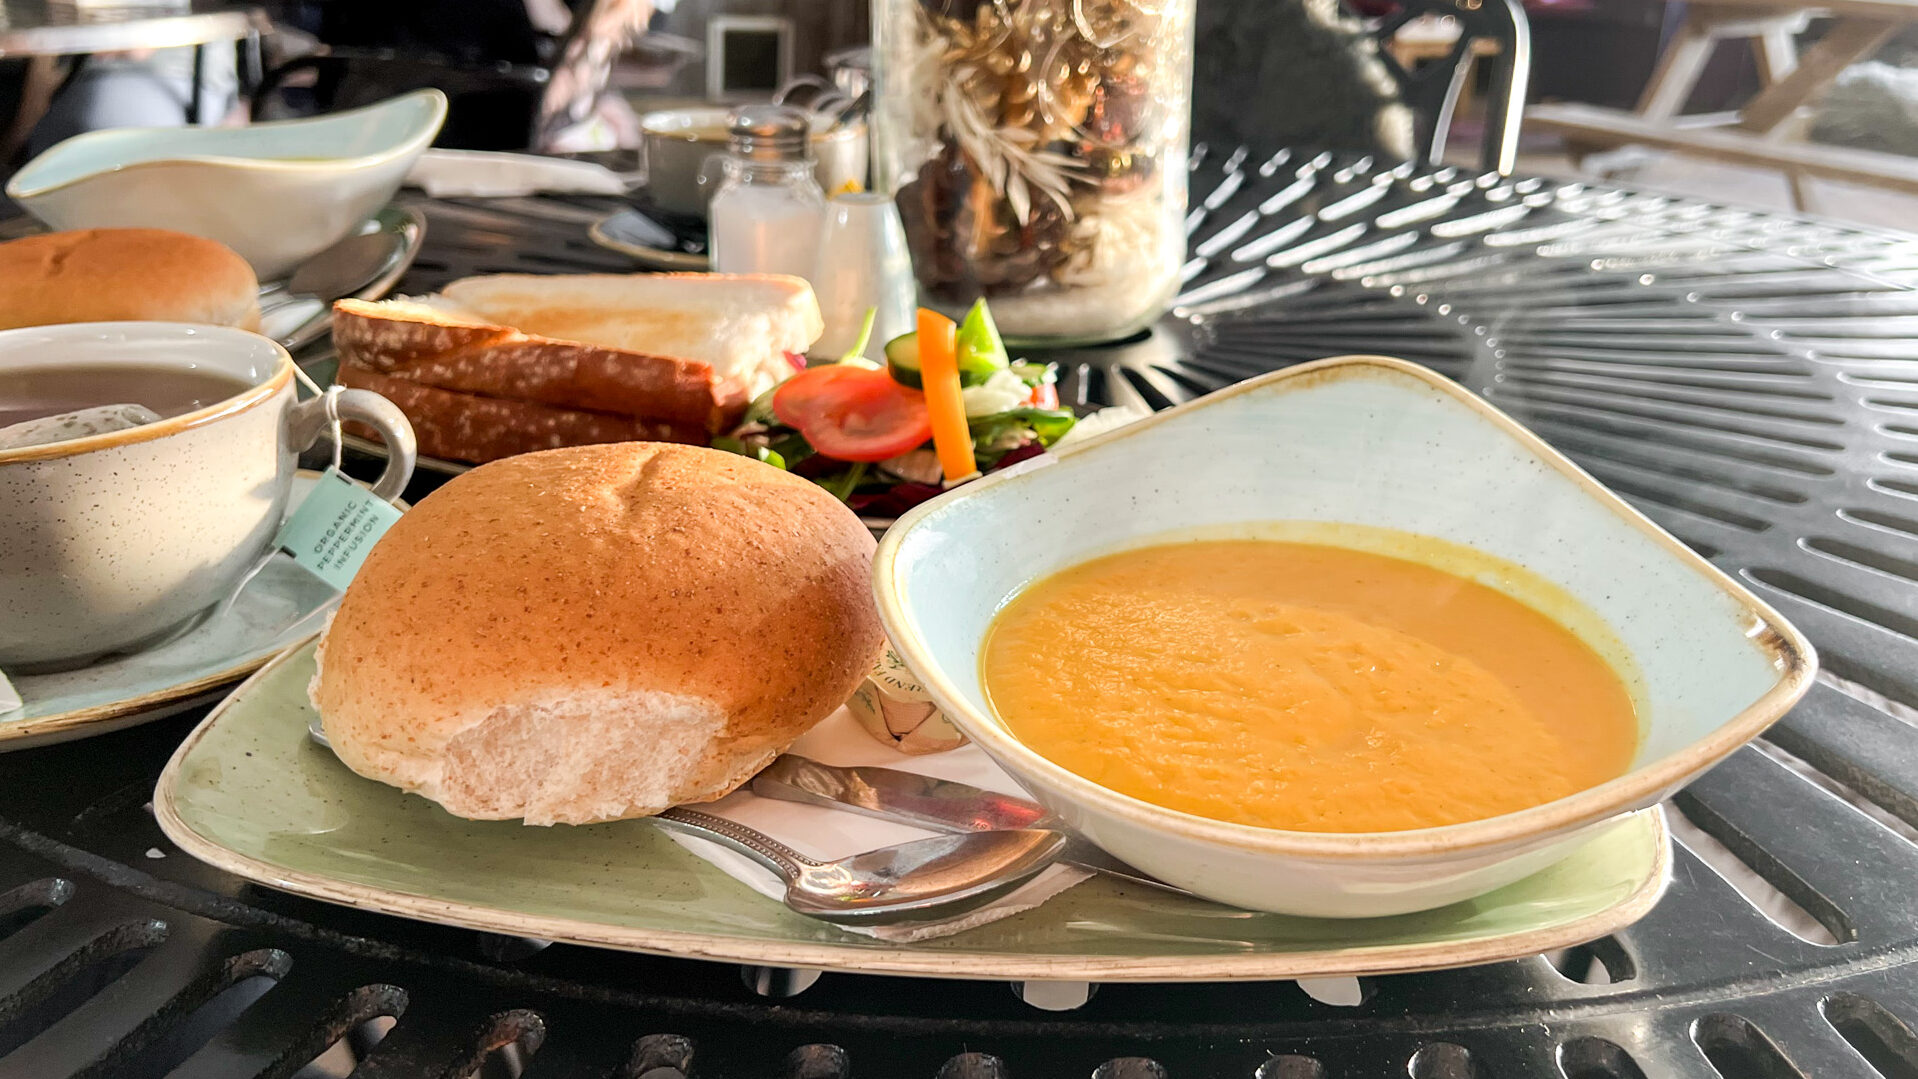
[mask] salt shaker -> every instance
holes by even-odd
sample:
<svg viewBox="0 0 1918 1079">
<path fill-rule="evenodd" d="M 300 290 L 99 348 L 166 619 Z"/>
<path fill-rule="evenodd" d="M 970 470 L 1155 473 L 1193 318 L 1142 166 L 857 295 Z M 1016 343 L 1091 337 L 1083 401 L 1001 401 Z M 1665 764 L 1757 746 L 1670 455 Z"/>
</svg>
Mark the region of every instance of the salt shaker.
<svg viewBox="0 0 1918 1079">
<path fill-rule="evenodd" d="M 729 120 L 729 152 L 723 162 L 724 177 L 709 206 L 712 270 L 722 273 L 780 273 L 809 278 L 814 269 L 825 199 L 814 177 L 807 116 L 799 109 L 782 106 L 758 105 L 735 109 Z"/>
</svg>

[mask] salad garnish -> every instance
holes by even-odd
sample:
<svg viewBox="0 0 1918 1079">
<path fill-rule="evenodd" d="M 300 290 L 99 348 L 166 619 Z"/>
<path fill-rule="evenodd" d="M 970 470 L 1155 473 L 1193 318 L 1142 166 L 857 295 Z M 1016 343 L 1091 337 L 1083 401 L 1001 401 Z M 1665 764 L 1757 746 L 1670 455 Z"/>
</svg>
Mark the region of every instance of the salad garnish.
<svg viewBox="0 0 1918 1079">
<path fill-rule="evenodd" d="M 948 484 L 957 484 L 978 474 L 963 399 L 955 323 L 936 312 L 921 308 L 917 314 L 917 333 L 925 402 L 930 418 L 934 450 Z"/>
<path fill-rule="evenodd" d="M 892 517 L 960 482 L 1042 453 L 1074 427 L 1074 413 L 1059 407 L 1055 365 L 1012 360 L 984 301 L 977 302 L 957 324 L 934 311 L 919 310 L 916 330 L 887 342 L 883 367 L 863 358 L 877 312 L 869 310 L 856 345 L 837 361 L 805 367 L 752 402 L 739 427 L 711 444 L 808 477 L 862 513 Z"/>
</svg>

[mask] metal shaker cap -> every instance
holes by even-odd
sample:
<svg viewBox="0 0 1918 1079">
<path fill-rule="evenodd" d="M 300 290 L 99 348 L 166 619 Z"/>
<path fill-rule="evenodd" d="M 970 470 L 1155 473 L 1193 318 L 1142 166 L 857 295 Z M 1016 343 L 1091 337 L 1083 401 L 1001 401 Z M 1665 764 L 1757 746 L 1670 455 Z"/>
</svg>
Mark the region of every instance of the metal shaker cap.
<svg viewBox="0 0 1918 1079">
<path fill-rule="evenodd" d="M 729 149 L 733 155 L 751 161 L 771 162 L 804 160 L 810 156 L 810 124 L 807 114 L 799 108 L 776 105 L 749 105 L 732 110 L 728 123 Z"/>
</svg>

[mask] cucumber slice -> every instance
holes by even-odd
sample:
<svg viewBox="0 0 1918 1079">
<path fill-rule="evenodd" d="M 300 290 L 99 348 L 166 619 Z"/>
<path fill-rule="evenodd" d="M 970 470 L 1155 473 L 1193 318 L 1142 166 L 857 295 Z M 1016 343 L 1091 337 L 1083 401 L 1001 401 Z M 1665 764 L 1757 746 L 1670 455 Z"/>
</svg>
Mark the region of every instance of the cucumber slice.
<svg viewBox="0 0 1918 1079">
<path fill-rule="evenodd" d="M 916 331 L 896 337 L 883 347 L 889 370 L 894 380 L 905 386 L 916 389 L 923 389 L 923 384 Z"/>
<path fill-rule="evenodd" d="M 1007 352 L 989 313 L 982 302 L 976 303 L 956 331 L 956 356 L 962 386 L 969 387 L 984 384 L 996 373 L 1009 367 Z M 919 359 L 916 331 L 894 338 L 884 348 L 889 370 L 896 381 L 910 388 L 923 389 L 923 379 Z"/>
</svg>

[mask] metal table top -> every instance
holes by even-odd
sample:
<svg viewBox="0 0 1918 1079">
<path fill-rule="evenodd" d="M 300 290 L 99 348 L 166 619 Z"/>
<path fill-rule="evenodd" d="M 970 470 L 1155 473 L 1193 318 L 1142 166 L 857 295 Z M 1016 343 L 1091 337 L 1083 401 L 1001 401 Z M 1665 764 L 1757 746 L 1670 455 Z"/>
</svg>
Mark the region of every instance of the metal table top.
<svg viewBox="0 0 1918 1079">
<path fill-rule="evenodd" d="M 63 55 L 188 46 L 243 39 L 257 26 L 258 10 L 209 0 L 172 4 L 108 4 L 51 2 L 47 0 L 0 0 L 0 57 Z"/>
<path fill-rule="evenodd" d="M 1106 986 L 1075 1012 L 1038 1012 L 1001 985 L 828 975 L 793 999 L 762 998 L 731 967 L 505 940 L 332 908 L 239 883 L 174 852 L 145 809 L 155 774 L 199 712 L 86 742 L 0 756 L 0 1077 L 24 1060 L 40 1075 L 325 1076 L 346 1074 L 339 1054 L 311 1063 L 333 1041 L 373 1042 L 372 1018 L 398 1016 L 355 1076 L 457 1075 L 775 1077 L 1368 1079 L 1557 1076 L 1572 1079 L 1912 1079 L 1918 1067 L 1918 819 L 1918 729 L 1855 693 L 1822 683 L 1783 723 L 1677 797 L 1672 809 L 1691 823 L 1668 897 L 1639 925 L 1565 956 L 1366 982 L 1359 1007 L 1320 1005 L 1289 984 Z M 1062 354 L 1071 399 L 1164 405 L 1288 362 L 1352 352 L 1390 353 L 1430 364 L 1512 411 L 1657 520 L 1783 610 L 1814 638 L 1830 671 L 1896 700 L 1918 702 L 1918 237 L 1582 185 L 1397 169 L 1350 157 L 1202 155 L 1194 170 L 1188 283 L 1177 310 L 1139 342 Z M 473 271 L 627 269 L 584 237 L 605 202 L 525 199 L 429 204 L 428 246 L 404 288 L 417 293 Z M 1732 860 L 1778 893 L 1754 903 L 1712 867 Z"/>
</svg>

